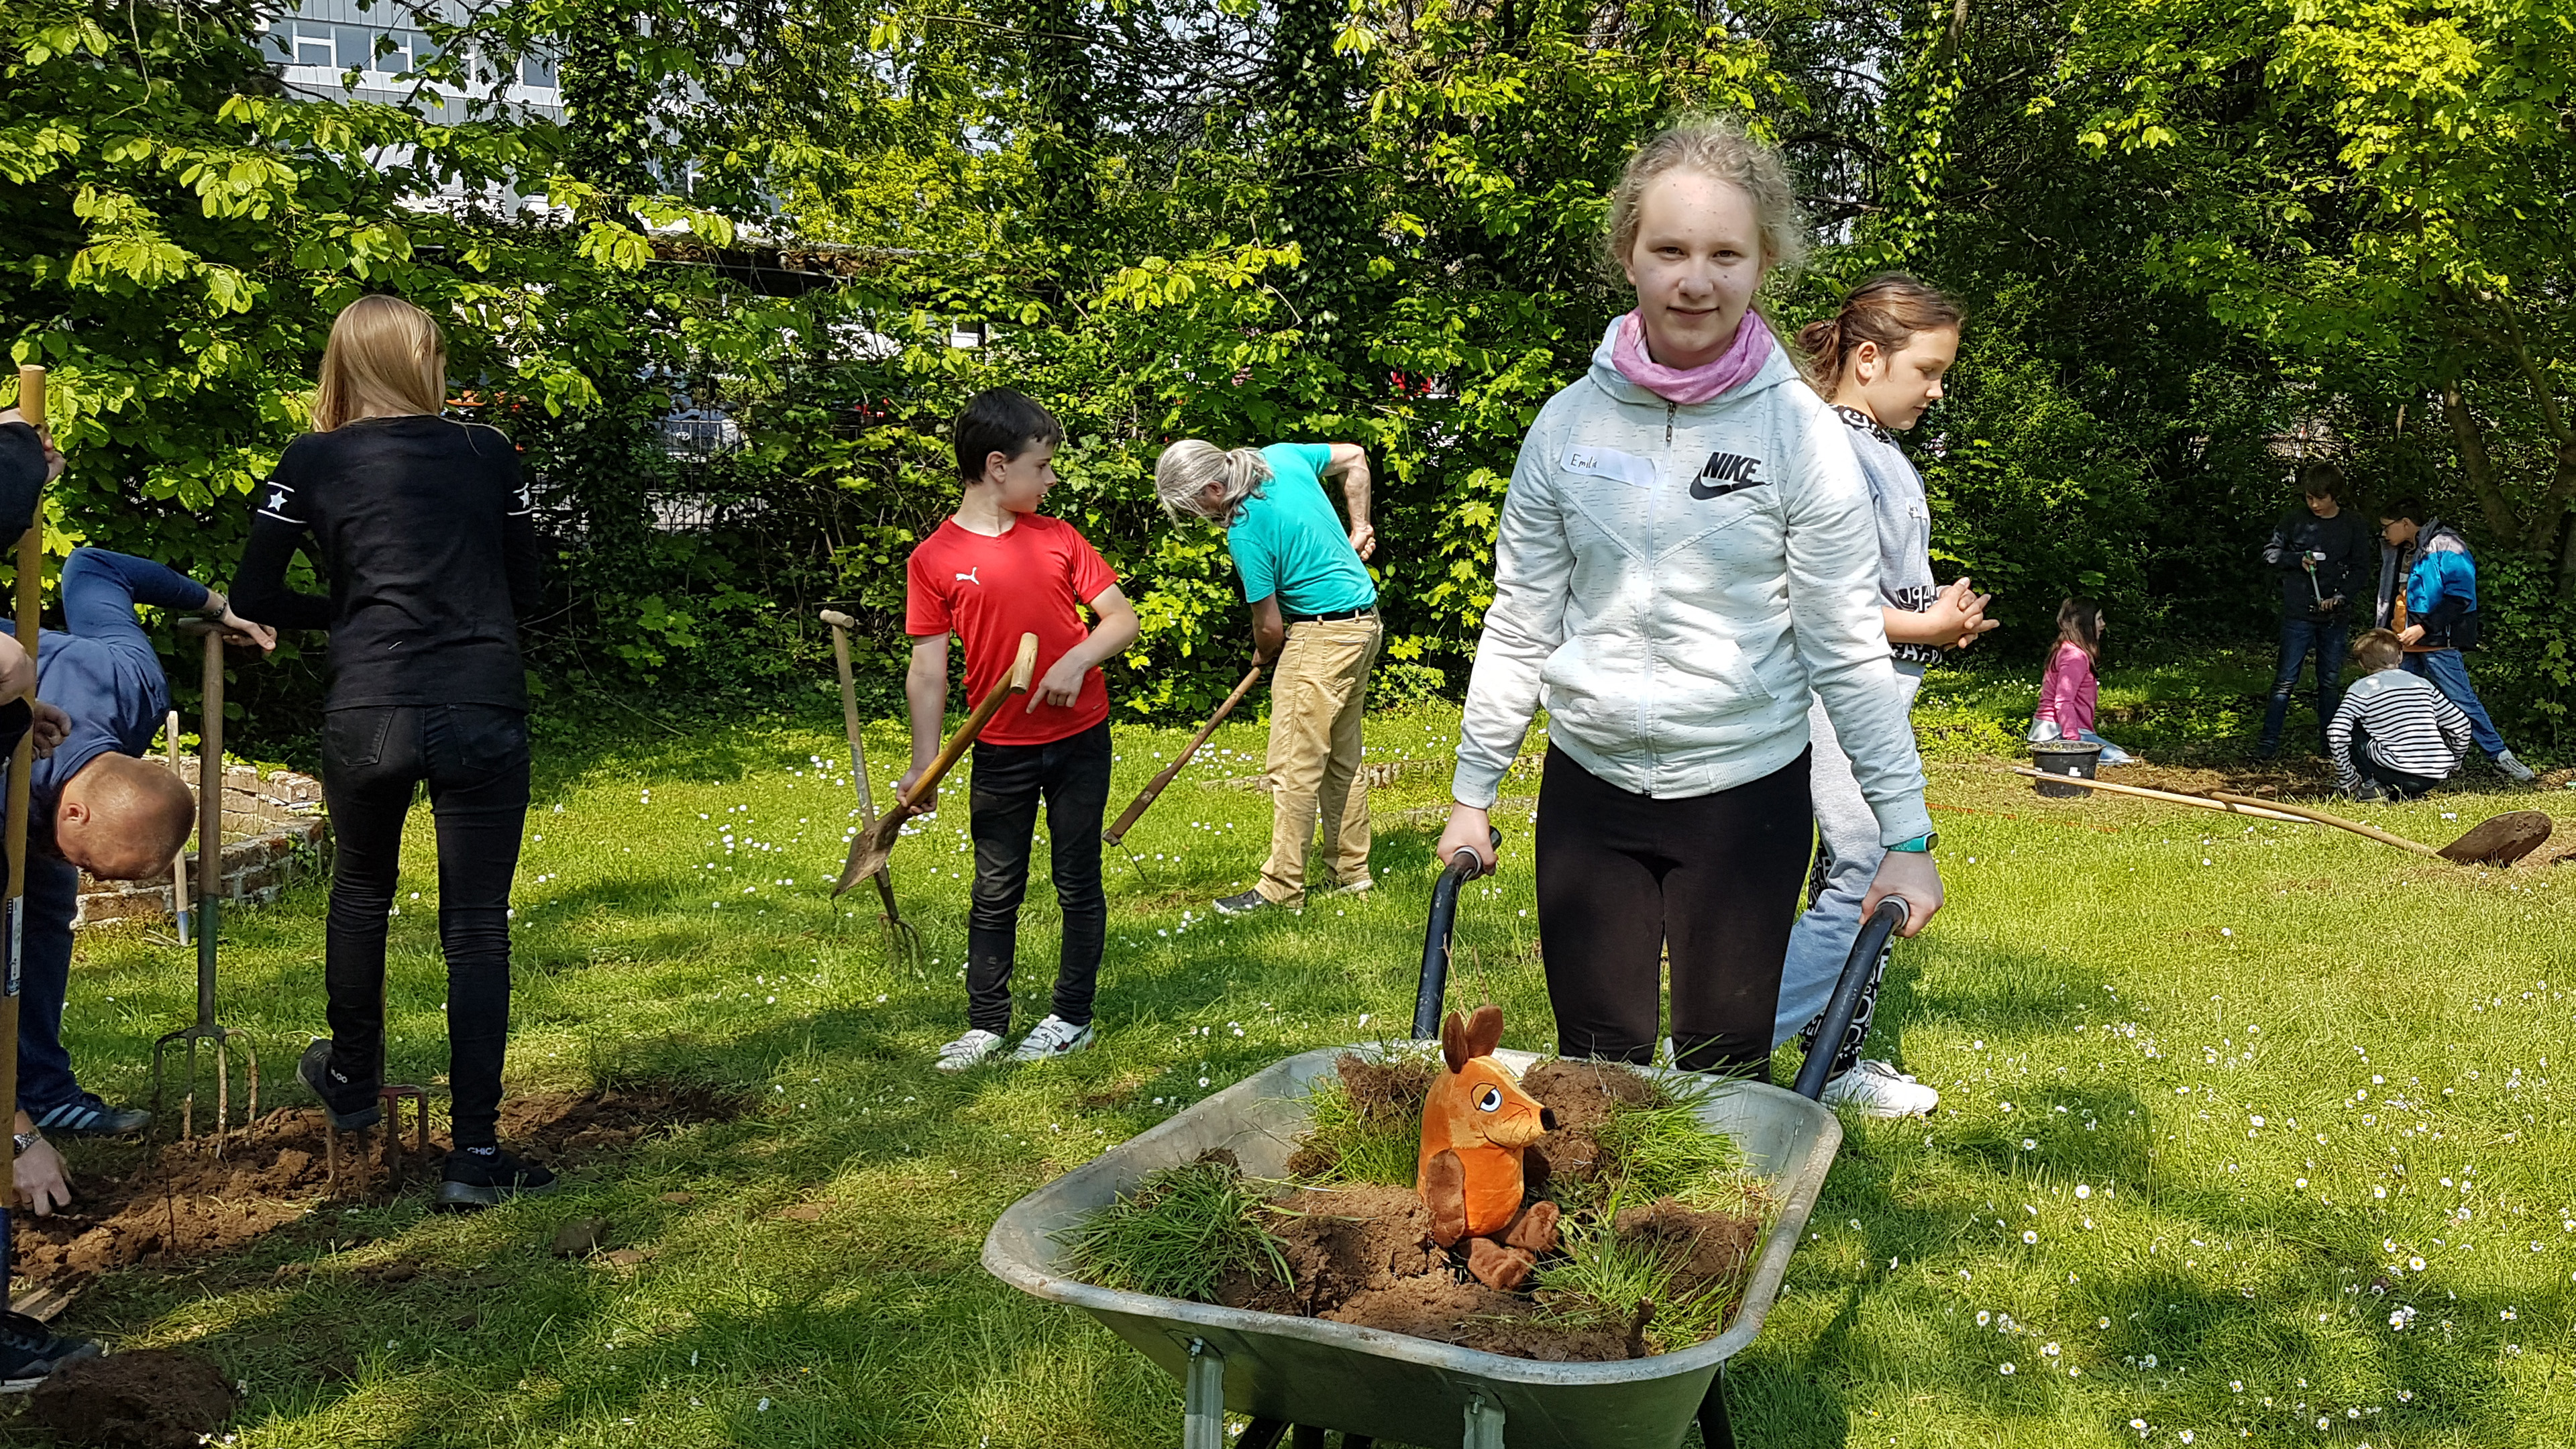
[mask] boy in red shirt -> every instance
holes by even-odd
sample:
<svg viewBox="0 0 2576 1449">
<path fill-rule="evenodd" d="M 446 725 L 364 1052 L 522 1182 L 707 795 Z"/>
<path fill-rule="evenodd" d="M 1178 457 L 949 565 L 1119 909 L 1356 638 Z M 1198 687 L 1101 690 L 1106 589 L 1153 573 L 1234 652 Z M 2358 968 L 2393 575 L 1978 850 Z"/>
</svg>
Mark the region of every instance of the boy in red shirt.
<svg viewBox="0 0 2576 1449">
<path fill-rule="evenodd" d="M 992 389 L 972 397 L 955 422 L 955 446 L 963 490 L 958 511 L 915 548 L 907 563 L 907 632 L 913 642 L 906 684 L 913 762 L 900 787 L 908 791 L 940 749 L 946 702 L 948 638 L 953 632 L 965 647 L 967 698 L 978 701 L 1007 676 L 1024 633 L 1038 635 L 1040 676 L 1024 706 L 1006 707 L 988 724 L 973 747 L 969 820 L 976 861 L 968 944 L 969 1031 L 938 1049 L 938 1069 L 962 1071 L 1000 1055 L 1010 1022 L 1017 913 L 1025 894 L 1034 826 L 1042 798 L 1048 811 L 1052 873 L 1064 923 L 1051 1011 L 1010 1054 L 1014 1061 L 1037 1061 L 1085 1049 L 1093 1043 L 1092 1002 L 1106 933 L 1100 846 L 1112 761 L 1106 690 L 1098 666 L 1136 641 L 1139 621 L 1107 563 L 1071 525 L 1036 512 L 1056 477 L 1051 461 L 1063 434 L 1058 419 L 1017 390 Z M 1088 604 L 1097 625 L 1086 632 L 1077 606 Z M 936 807 L 935 794 L 916 805 L 916 814 Z"/>
</svg>

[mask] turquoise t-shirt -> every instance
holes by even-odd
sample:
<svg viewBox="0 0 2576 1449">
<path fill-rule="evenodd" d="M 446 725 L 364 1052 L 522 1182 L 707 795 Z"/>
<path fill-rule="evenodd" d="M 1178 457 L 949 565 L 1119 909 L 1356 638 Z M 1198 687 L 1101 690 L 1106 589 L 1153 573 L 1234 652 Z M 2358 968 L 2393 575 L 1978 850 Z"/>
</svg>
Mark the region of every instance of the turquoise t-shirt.
<svg viewBox="0 0 2576 1449">
<path fill-rule="evenodd" d="M 1260 450 L 1273 473 L 1255 496 L 1245 500 L 1228 531 L 1228 542 L 1249 602 L 1277 595 L 1282 614 L 1331 614 L 1374 606 L 1377 592 L 1321 482 L 1321 471 L 1332 459 L 1328 444 L 1280 444 Z"/>
</svg>

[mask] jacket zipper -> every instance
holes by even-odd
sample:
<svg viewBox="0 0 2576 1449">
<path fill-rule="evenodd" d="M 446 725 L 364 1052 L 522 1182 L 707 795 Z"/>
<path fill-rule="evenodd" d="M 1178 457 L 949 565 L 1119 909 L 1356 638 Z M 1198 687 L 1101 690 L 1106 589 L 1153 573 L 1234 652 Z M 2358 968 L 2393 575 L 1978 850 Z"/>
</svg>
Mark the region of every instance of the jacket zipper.
<svg viewBox="0 0 2576 1449">
<path fill-rule="evenodd" d="M 1668 450 L 1674 441 L 1674 422 L 1678 404 L 1668 400 L 1666 427 L 1666 443 Z"/>
</svg>

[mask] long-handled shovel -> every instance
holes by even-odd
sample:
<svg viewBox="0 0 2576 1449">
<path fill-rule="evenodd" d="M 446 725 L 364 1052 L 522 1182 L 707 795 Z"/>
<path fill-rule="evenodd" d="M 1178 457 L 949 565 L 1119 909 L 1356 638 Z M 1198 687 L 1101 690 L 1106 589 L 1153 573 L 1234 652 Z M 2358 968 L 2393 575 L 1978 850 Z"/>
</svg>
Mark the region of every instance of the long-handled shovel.
<svg viewBox="0 0 2576 1449">
<path fill-rule="evenodd" d="M 224 630 L 212 622 L 194 619 L 180 624 L 181 632 L 200 634 L 204 644 L 203 687 L 204 705 L 200 748 L 196 936 L 196 1017 L 192 1023 L 159 1037 L 153 1050 L 154 1116 L 161 1116 L 167 1054 L 174 1045 L 184 1045 L 187 1077 L 181 1117 L 181 1140 L 192 1138 L 198 1091 L 198 1062 L 201 1047 L 212 1047 L 215 1078 L 213 1134 L 219 1138 L 231 1130 L 230 1052 L 238 1044 L 246 1062 L 246 1111 L 242 1126 L 246 1134 L 258 1119 L 258 1065 L 255 1050 L 245 1034 L 222 1025 L 216 1017 L 217 955 L 223 875 L 222 691 Z"/>
<path fill-rule="evenodd" d="M 23 941 L 23 902 L 26 874 L 34 742 L 32 726 L 16 747 L 8 765 L 4 836 L 8 859 L 5 901 L 0 910 L 5 919 L 5 990 L 0 990 L 0 1101 L 14 1106 L 17 1098 L 18 1050 Z M 16 542 L 14 592 L 16 635 L 33 664 L 39 652 L 43 524 L 40 507 L 37 518 Z M 15 1136 L 0 1151 L 0 1167 L 13 1175 L 0 1182 L 0 1282 L 4 1282 L 13 1257 L 10 1231 L 16 1195 L 4 1183 L 14 1181 Z M 19 371 L 18 411 L 42 436 L 45 432 L 45 368 L 22 366 Z M 32 687 L 26 697 L 32 706 L 36 694 Z"/>
<path fill-rule="evenodd" d="M 1036 672 L 1037 634 L 1023 634 L 1011 673 L 982 699 L 915 783 L 874 826 L 853 838 L 843 873 L 833 891 L 835 898 L 860 881 L 886 868 L 893 847 L 918 800 L 927 799 L 1003 705 L 1031 687 Z"/>
<path fill-rule="evenodd" d="M 1211 735 L 1213 731 L 1260 680 L 1262 669 L 1256 664 L 1240 681 L 1172 762 L 1154 777 L 1102 836 L 1106 842 L 1117 846 L 1147 811 Z"/>
<path fill-rule="evenodd" d="M 2551 817 L 2540 811 L 2512 811 L 2485 820 L 2445 846 L 2436 848 L 2364 824 L 2293 803 L 2222 792 L 2199 795 L 2087 779 L 2083 788 L 2262 818 L 2328 825 L 2426 857 L 2436 857 L 2467 865 L 2510 866 L 2546 841 L 2554 829 Z M 2015 765 L 2013 773 L 2063 782 L 2062 777 Z"/>
<path fill-rule="evenodd" d="M 850 747 L 862 834 L 872 830 L 877 822 L 857 705 L 849 637 L 857 622 L 841 611 L 825 609 L 819 615 L 832 631 L 847 738 Z M 898 955 L 917 962 L 922 950 L 918 931 L 902 918 L 893 889 L 890 866 L 881 866 L 873 876 L 883 909 L 883 920 L 892 934 Z"/>
</svg>

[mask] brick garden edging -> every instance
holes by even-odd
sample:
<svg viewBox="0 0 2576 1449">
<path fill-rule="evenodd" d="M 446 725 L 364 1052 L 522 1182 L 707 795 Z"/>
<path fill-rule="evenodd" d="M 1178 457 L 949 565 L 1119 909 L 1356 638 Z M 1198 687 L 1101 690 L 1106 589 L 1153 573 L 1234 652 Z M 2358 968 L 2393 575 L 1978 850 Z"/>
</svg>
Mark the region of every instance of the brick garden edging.
<svg viewBox="0 0 2576 1449">
<path fill-rule="evenodd" d="M 224 899 L 231 904 L 273 901 L 289 883 L 327 867 L 331 837 L 318 778 L 280 769 L 264 775 L 248 765 L 228 765 L 224 772 L 225 843 L 220 856 Z M 104 882 L 82 873 L 75 928 L 129 921 L 167 921 L 171 916 L 172 881 L 166 873 L 140 881 Z M 180 766 L 193 792 L 198 779 L 198 761 L 184 756 Z M 192 850 L 187 857 L 193 898 L 198 855 Z"/>
</svg>

